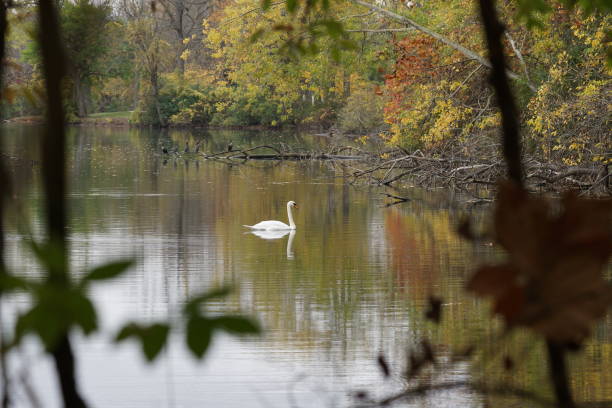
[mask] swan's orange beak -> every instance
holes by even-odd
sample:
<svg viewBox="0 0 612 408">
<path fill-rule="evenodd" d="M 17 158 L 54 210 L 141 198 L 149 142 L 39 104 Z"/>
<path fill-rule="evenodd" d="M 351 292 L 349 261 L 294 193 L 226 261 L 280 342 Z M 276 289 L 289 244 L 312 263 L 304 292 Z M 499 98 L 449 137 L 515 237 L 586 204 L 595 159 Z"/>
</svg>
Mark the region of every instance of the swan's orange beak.
<svg viewBox="0 0 612 408">
<path fill-rule="evenodd" d="M 294 207 L 296 208 L 300 208 L 299 207 L 297 203 L 294 203 Z"/>
</svg>

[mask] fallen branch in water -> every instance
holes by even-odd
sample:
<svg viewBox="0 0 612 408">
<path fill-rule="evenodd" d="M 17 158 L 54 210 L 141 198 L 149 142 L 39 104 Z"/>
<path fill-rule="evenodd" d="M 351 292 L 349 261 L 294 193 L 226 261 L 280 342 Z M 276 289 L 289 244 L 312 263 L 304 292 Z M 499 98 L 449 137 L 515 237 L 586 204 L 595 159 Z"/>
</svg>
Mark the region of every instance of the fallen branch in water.
<svg viewBox="0 0 612 408">
<path fill-rule="evenodd" d="M 387 193 L 381 193 L 385 196 L 393 199 L 397 201 L 395 201 L 387 204 L 384 206 L 389 207 L 398 204 L 406 202 L 411 201 L 411 199 L 407 197 L 398 196 L 393 194 Z"/>
<path fill-rule="evenodd" d="M 350 184 L 362 184 L 381 186 L 402 186 L 411 185 L 427 188 L 447 187 L 460 190 L 471 196 L 470 203 L 485 203 L 490 201 L 490 187 L 496 185 L 498 179 L 507 172 L 503 161 L 487 159 L 497 157 L 498 146 L 492 144 L 485 147 L 468 147 L 459 154 L 443 153 L 436 155 L 427 155 L 419 150 L 411 152 L 403 148 L 398 147 L 377 152 L 368 152 L 354 146 L 332 146 L 327 151 L 297 150 L 284 145 L 277 147 L 269 145 L 261 145 L 246 149 L 228 150 L 211 153 L 167 153 L 170 157 L 187 159 L 192 158 L 201 158 L 235 164 L 240 164 L 249 161 L 285 161 L 318 160 L 327 161 L 331 167 L 342 173 L 342 177 Z M 606 196 L 612 193 L 610 166 L 601 165 L 583 166 L 567 166 L 541 162 L 532 158 L 526 158 L 524 168 L 527 187 L 532 190 L 556 192 L 560 192 L 568 188 L 580 190 L 582 195 Z M 488 158 L 479 160 L 472 157 Z"/>
<path fill-rule="evenodd" d="M 351 184 L 396 185 L 403 183 L 427 188 L 436 187 L 451 187 L 466 191 L 470 188 L 494 186 L 499 178 L 506 173 L 505 163 L 498 161 L 479 161 L 462 156 L 454 157 L 431 157 L 418 152 L 411 153 L 399 148 L 383 155 L 370 154 L 369 160 L 364 160 L 350 166 L 340 163 L 348 177 Z M 568 188 L 581 190 L 584 194 L 597 195 L 610 195 L 612 192 L 609 180 L 612 176 L 607 166 L 595 165 L 591 167 L 566 166 L 543 163 L 531 159 L 525 161 L 525 177 L 527 188 L 555 192 L 559 192 Z M 489 202 L 487 197 L 478 197 L 477 202 Z M 487 155 L 480 155 L 477 157 L 487 157 Z"/>
<path fill-rule="evenodd" d="M 364 156 L 346 155 L 325 153 L 313 152 L 282 152 L 278 149 L 269 145 L 261 145 L 252 148 L 239 150 L 231 150 L 209 154 L 203 154 L 204 159 L 227 159 L 256 160 L 360 160 L 364 159 Z M 261 149 L 266 149 L 273 150 L 275 154 L 255 154 L 249 153 Z"/>
</svg>

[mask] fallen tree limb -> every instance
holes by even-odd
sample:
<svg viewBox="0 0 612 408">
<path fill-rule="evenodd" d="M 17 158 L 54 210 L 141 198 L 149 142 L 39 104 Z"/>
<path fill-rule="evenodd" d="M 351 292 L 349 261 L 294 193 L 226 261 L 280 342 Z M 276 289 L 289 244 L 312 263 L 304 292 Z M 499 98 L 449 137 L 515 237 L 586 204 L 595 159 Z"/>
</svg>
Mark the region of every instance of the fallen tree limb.
<svg viewBox="0 0 612 408">
<path fill-rule="evenodd" d="M 362 160 L 347 168 L 351 184 L 389 185 L 393 183 L 402 183 L 403 179 L 409 184 L 427 188 L 432 187 L 452 187 L 477 197 L 477 202 L 489 202 L 490 198 L 475 193 L 484 186 L 487 189 L 495 185 L 498 179 L 506 173 L 506 168 L 503 162 L 482 162 L 464 157 L 431 157 L 418 152 L 411 153 L 399 148 L 394 151 L 386 153 L 384 159 L 378 155 L 372 154 L 370 160 Z M 565 167 L 561 165 L 554 165 L 527 158 L 525 168 L 527 176 L 525 177 L 528 188 L 555 192 L 570 188 L 581 190 L 584 194 L 597 195 L 609 195 L 610 191 L 608 170 L 600 166 L 588 167 Z M 478 155 L 466 154 L 471 157 L 492 157 L 481 151 Z"/>
<path fill-rule="evenodd" d="M 490 161 L 499 153 L 500 145 L 488 144 L 483 149 L 482 144 L 477 144 L 473 149 L 462 145 L 461 154 L 453 155 L 446 151 L 440 152 L 436 156 L 428 155 L 419 150 L 409 151 L 401 147 L 389 148 L 375 152 L 368 152 L 353 146 L 332 146 L 327 152 L 307 151 L 290 151 L 290 146 L 279 146 L 262 145 L 240 150 L 228 150 L 212 153 L 177 153 L 177 157 L 186 159 L 190 157 L 223 162 L 229 165 L 251 161 L 278 161 L 320 160 L 331 163 L 331 168 L 341 173 L 341 177 L 352 185 L 365 184 L 379 186 L 401 186 L 402 184 L 427 188 L 450 187 L 466 193 L 466 202 L 476 203 L 489 202 L 488 192 L 506 172 L 505 164 L 501 161 Z M 609 181 L 611 176 L 608 167 L 599 165 L 587 166 L 565 166 L 561 164 L 544 163 L 529 157 L 525 157 L 525 178 L 528 189 L 555 192 L 570 188 L 580 190 L 583 194 L 604 196 L 612 193 Z M 257 153 L 258 150 L 269 150 L 270 152 Z"/>
<path fill-rule="evenodd" d="M 260 145 L 252 148 L 239 150 L 229 150 L 208 154 L 203 153 L 202 156 L 206 159 L 222 159 L 259 160 L 344 160 L 359 160 L 364 158 L 364 156 L 334 154 L 315 152 L 283 152 L 274 146 L 266 145 Z M 251 152 L 261 149 L 268 149 L 276 152 L 271 154 L 252 154 Z"/>
</svg>

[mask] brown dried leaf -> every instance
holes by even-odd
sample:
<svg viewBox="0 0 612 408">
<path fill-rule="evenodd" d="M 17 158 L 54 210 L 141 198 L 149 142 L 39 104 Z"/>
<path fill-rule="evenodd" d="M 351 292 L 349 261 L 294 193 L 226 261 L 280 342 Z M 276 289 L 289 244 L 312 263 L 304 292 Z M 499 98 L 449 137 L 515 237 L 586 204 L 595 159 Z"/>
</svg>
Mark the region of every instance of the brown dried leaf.
<svg viewBox="0 0 612 408">
<path fill-rule="evenodd" d="M 561 202 L 563 208 L 557 215 L 553 214 L 550 204 L 546 200 L 529 196 L 524 190 L 510 183 L 500 185 L 499 199 L 495 212 L 495 224 L 497 240 L 508 252 L 508 260 L 505 264 L 480 267 L 468 284 L 469 289 L 480 295 L 493 297 L 495 304 L 494 310 L 503 317 L 509 325 L 522 325 L 531 328 L 556 341 L 579 344 L 589 334 L 590 326 L 605 313 L 612 301 L 612 287 L 602 278 L 602 271 L 612 253 L 612 201 L 583 199 L 571 194 L 566 195 Z"/>
</svg>

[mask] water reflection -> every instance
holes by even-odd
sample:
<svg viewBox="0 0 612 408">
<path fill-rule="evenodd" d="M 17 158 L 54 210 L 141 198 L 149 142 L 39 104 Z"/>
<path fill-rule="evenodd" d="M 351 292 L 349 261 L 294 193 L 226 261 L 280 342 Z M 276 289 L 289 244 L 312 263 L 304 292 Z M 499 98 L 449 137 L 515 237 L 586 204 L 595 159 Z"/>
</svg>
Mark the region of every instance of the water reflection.
<svg viewBox="0 0 612 408">
<path fill-rule="evenodd" d="M 287 235 L 289 235 L 287 242 L 286 252 L 287 258 L 293 260 L 294 258 L 293 246 L 293 242 L 296 232 L 295 230 L 253 230 L 249 233 L 266 240 L 274 240 L 282 238 Z"/>
<path fill-rule="evenodd" d="M 203 132 L 91 129 L 73 130 L 70 136 L 70 166 L 71 254 L 73 270 L 78 273 L 88 266 L 123 256 L 135 256 L 139 263 L 126 278 L 94 288 L 93 297 L 101 312 L 102 334 L 92 339 L 79 339 L 77 346 L 83 386 L 94 406 L 190 406 L 242 407 L 247 406 L 287 406 L 293 398 L 300 407 L 347 406 L 347 391 L 366 388 L 382 393 L 394 385 L 383 381 L 374 358 L 383 349 L 397 374 L 404 369 L 406 350 L 415 348 L 425 336 L 443 350 L 473 342 L 485 350 L 500 347 L 493 339 L 500 326 L 490 320 L 488 308 L 465 295 L 462 287 L 476 260 L 499 256 L 492 248 L 467 245 L 454 232 L 459 214 L 429 193 L 414 191 L 413 196 L 424 199 L 385 209 L 377 192 L 349 187 L 326 163 L 308 162 L 230 164 L 164 156 L 159 146 L 194 146 L 200 141 L 202 152 L 222 151 L 232 140 L 235 149 L 290 141 L 309 148 L 324 148 L 329 141 L 306 135 L 284 135 L 249 132 Z M 190 359 L 177 336 L 160 362 L 152 366 L 144 364 L 133 346 L 114 347 L 108 343 L 117 327 L 136 316 L 149 322 L 177 315 L 188 296 L 222 284 L 232 284 L 239 289 L 228 301 L 211 305 L 214 309 L 243 310 L 257 317 L 266 329 L 264 338 L 243 342 L 223 337 L 215 343 L 204 365 Z M 535 345 L 525 357 L 522 371 L 509 377 L 496 362 L 481 368 L 464 364 L 444 373 L 443 379 L 496 378 L 530 388 L 540 387 L 543 382 L 542 354 Z M 35 231 L 40 231 L 38 167 L 13 165 L 13 176 L 20 187 L 13 200 L 30 219 Z M 577 360 L 573 371 L 586 373 L 575 380 L 575 392 L 582 399 L 612 395 L 610 378 L 604 366 Z M 245 232 L 243 224 L 262 219 L 283 219 L 288 199 L 309 203 L 295 214 L 299 230 L 273 237 L 262 231 Z M 13 128 L 4 142 L 4 149 L 24 163 L 37 159 L 37 136 L 34 129 Z M 484 401 L 468 392 L 457 390 L 426 397 L 424 407 L 482 407 Z M 610 361 L 612 321 L 608 317 L 586 349 L 587 362 Z M 6 248 L 9 262 L 24 273 L 36 273 L 36 265 L 22 245 L 14 224 Z M 50 364 L 44 361 L 33 370 L 38 391 L 50 401 L 56 398 Z M 429 295 L 433 293 L 444 299 L 442 325 L 437 328 L 423 318 Z M 521 353 L 506 348 L 503 353 Z"/>
</svg>

